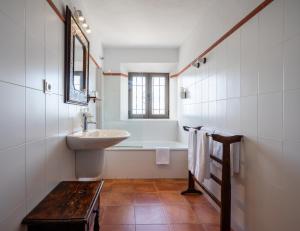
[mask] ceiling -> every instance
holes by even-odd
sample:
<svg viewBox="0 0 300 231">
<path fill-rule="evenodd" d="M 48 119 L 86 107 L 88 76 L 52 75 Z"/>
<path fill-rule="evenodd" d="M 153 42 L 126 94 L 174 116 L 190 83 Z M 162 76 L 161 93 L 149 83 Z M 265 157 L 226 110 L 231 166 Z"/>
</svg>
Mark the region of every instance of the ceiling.
<svg viewBox="0 0 300 231">
<path fill-rule="evenodd" d="M 97 33 L 102 42 L 104 47 L 179 47 L 185 39 L 193 30 L 199 22 L 200 14 L 207 1 L 203 0 L 82 0 L 81 3 L 83 12 L 92 28 L 92 34 Z"/>
</svg>

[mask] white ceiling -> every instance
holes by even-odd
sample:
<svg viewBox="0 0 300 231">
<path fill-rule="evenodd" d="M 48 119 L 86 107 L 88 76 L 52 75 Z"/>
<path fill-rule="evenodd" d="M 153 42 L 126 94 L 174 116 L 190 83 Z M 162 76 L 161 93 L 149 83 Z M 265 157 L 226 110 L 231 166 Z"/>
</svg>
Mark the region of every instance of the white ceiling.
<svg viewBox="0 0 300 231">
<path fill-rule="evenodd" d="M 97 33 L 102 42 L 105 47 L 177 47 L 181 45 L 185 39 L 193 30 L 199 22 L 200 13 L 205 5 L 205 0 L 82 0 L 83 12 L 87 17 L 88 21 L 92 28 L 92 34 Z"/>
</svg>

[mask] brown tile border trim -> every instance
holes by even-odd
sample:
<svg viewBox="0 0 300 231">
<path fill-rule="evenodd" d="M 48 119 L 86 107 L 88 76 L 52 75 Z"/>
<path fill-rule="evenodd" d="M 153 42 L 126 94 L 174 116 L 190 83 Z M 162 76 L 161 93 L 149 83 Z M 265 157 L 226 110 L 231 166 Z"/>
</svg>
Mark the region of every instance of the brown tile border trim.
<svg viewBox="0 0 300 231">
<path fill-rule="evenodd" d="M 118 77 L 116 76 L 124 77 L 128 77 L 128 75 L 124 73 L 118 72 L 103 72 L 103 75 L 106 76 L 115 76 Z"/>
<path fill-rule="evenodd" d="M 177 73 L 174 74 L 170 76 L 172 78 L 180 76 L 183 73 L 189 68 L 191 67 L 193 63 L 194 63 L 200 58 L 202 58 L 216 47 L 232 34 L 247 22 L 257 14 L 261 11 L 272 2 L 274 1 L 272 0 L 265 0 L 258 6 L 247 15 L 240 21 L 222 36 L 207 49 L 196 58 L 189 64 L 183 68 Z"/>
<path fill-rule="evenodd" d="M 55 13 L 59 18 L 62 22 L 65 22 L 65 18 L 60 12 L 53 2 L 52 0 L 46 0 L 47 2 L 48 3 Z M 97 62 L 94 57 L 90 54 L 89 55 L 89 56 L 93 62 L 97 67 L 98 68 L 102 67 L 97 63 Z"/>
</svg>

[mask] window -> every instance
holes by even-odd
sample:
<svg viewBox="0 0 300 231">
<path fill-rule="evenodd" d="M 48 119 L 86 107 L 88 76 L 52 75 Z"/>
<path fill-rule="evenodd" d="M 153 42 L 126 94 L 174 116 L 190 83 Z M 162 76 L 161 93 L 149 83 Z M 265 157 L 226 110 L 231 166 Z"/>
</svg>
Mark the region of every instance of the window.
<svg viewBox="0 0 300 231">
<path fill-rule="evenodd" d="M 169 74 L 165 73 L 129 73 L 128 90 L 129 88 L 129 118 L 169 118 Z"/>
</svg>

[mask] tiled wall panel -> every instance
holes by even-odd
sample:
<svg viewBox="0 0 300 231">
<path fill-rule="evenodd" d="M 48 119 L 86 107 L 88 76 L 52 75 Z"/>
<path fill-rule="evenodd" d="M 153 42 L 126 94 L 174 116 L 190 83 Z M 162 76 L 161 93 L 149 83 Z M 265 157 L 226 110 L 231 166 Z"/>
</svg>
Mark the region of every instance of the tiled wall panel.
<svg viewBox="0 0 300 231">
<path fill-rule="evenodd" d="M 299 193 L 300 188 L 299 173 L 300 166 L 299 155 L 300 128 L 299 123 L 300 113 L 299 109 L 300 91 L 300 46 L 299 29 L 300 19 L 299 15 L 300 9 L 299 1 L 293 0 L 274 0 L 273 2 L 207 55 L 208 62 L 199 69 L 191 68 L 182 75 L 179 79 L 178 89 L 183 86 L 188 88 L 190 92 L 190 99 L 178 99 L 180 125 L 205 125 L 236 133 L 240 133 L 245 136 L 242 145 L 242 170 L 240 175 L 232 178 L 232 225 L 235 230 L 240 231 L 297 230 L 300 224 L 297 218 L 297 209 L 293 202 Z M 216 76 L 205 73 L 213 69 L 214 64 L 216 69 Z M 217 98 L 210 97 L 216 93 L 213 85 L 216 79 Z M 185 141 L 188 134 L 181 132 L 180 138 Z M 197 91 L 202 92 L 200 101 Z"/>
<path fill-rule="evenodd" d="M 50 7 L 46 1 L 24 0 L 5 0 L 0 2 L 0 26 L 1 30 L 0 41 L 0 105 L 1 109 L 0 124 L 0 181 L 1 185 L 0 194 L 0 230 L 10 231 L 25 230 L 20 224 L 24 216 L 61 180 L 71 180 L 75 178 L 75 157 L 74 152 L 68 149 L 66 142 L 66 135 L 81 129 L 79 115 L 82 107 L 63 103 L 64 85 L 64 25 Z M 96 66 L 90 61 L 90 89 L 95 90 Z M 43 79 L 47 79 L 53 84 L 54 90 L 51 94 L 44 94 L 43 89 Z M 95 104 L 88 106 L 96 113 Z"/>
</svg>

